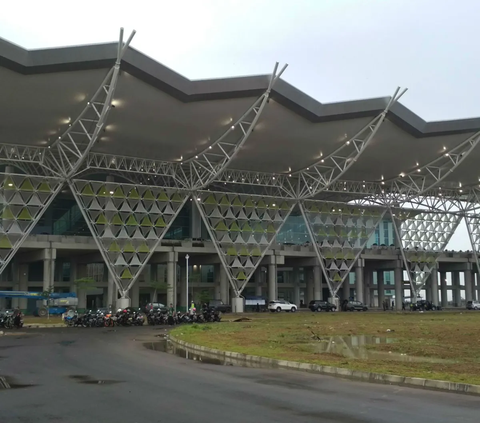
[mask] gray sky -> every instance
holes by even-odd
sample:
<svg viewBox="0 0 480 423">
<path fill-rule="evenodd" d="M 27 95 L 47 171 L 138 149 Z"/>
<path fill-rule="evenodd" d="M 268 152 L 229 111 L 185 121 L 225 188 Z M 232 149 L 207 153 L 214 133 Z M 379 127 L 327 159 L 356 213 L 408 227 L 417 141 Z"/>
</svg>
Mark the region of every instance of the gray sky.
<svg viewBox="0 0 480 423">
<path fill-rule="evenodd" d="M 104 0 L 85 0 L 70 3 L 63 0 L 25 0 L 21 2 L 4 2 L 0 16 L 0 37 L 30 49 L 68 45 L 97 43 L 116 40 L 120 26 L 124 26 L 128 35 L 131 29 L 138 30 L 132 46 L 190 79 L 199 79 L 265 73 L 270 73 L 276 60 L 290 65 L 282 78 L 321 102 L 330 102 L 390 95 L 398 85 L 410 89 L 400 101 L 427 121 L 480 116 L 480 89 L 477 79 L 479 59 L 477 31 L 480 1 L 476 0 L 184 0 L 138 0 L 131 2 Z M 449 248 L 469 249 L 464 227 Z"/>
</svg>

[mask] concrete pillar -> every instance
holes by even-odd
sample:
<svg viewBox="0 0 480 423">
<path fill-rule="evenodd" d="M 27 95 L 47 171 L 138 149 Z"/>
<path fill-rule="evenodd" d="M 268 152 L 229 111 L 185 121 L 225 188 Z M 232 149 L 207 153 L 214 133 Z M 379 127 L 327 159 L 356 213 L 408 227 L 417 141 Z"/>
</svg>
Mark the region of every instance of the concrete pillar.
<svg viewBox="0 0 480 423">
<path fill-rule="evenodd" d="M 364 302 L 364 264 L 362 259 L 359 259 L 356 267 L 355 268 L 355 297 L 357 301 Z"/>
<path fill-rule="evenodd" d="M 460 305 L 461 300 L 460 283 L 460 272 L 458 271 L 453 271 L 452 274 L 452 295 L 453 299 L 454 307 L 459 307 Z"/>
<path fill-rule="evenodd" d="M 129 296 L 131 300 L 131 306 L 134 307 L 139 307 L 139 283 L 137 280 L 136 282 L 132 287 L 129 292 Z"/>
<path fill-rule="evenodd" d="M 76 271 L 77 279 L 80 279 L 88 277 L 87 264 L 83 263 L 77 263 L 76 267 Z M 78 309 L 82 309 L 82 310 L 86 308 L 86 292 L 83 288 L 82 290 L 77 290 L 78 304 Z"/>
<path fill-rule="evenodd" d="M 384 275 L 384 271 L 382 270 L 377 270 L 377 282 L 378 302 L 378 306 L 379 308 L 383 308 L 383 302 L 385 298 L 385 292 Z"/>
<path fill-rule="evenodd" d="M 404 298 L 403 274 L 403 270 L 401 261 L 397 261 L 394 271 L 395 296 L 395 308 L 397 311 L 401 311 Z"/>
<path fill-rule="evenodd" d="M 465 287 L 465 300 L 468 301 L 472 301 L 473 299 L 473 288 L 472 275 L 472 271 L 469 267 L 464 273 Z"/>
<path fill-rule="evenodd" d="M 19 279 L 19 263 L 14 259 L 11 263 L 12 268 L 13 282 L 12 290 L 16 291 L 20 290 Z M 20 307 L 20 302 L 18 298 L 13 298 L 11 304 L 13 309 L 14 308 Z M 2 308 L 4 307 L 3 305 Z"/>
<path fill-rule="evenodd" d="M 371 286 L 372 288 L 373 280 L 373 272 L 370 268 L 366 267 L 364 267 L 364 298 L 365 302 L 364 303 L 370 307 L 371 307 L 372 303 Z"/>
<path fill-rule="evenodd" d="M 313 269 L 311 268 L 303 268 L 305 269 L 306 289 L 305 297 L 306 297 L 305 301 L 307 305 L 308 305 L 310 301 L 314 300 L 314 280 Z"/>
<path fill-rule="evenodd" d="M 220 273 L 220 269 L 223 265 L 220 263 L 219 265 L 218 263 L 214 265 L 214 299 L 220 299 L 221 297 L 221 290 Z"/>
<path fill-rule="evenodd" d="M 427 278 L 424 287 L 426 294 L 425 300 L 432 302 L 432 274 L 430 274 Z M 433 271 L 432 272 L 433 274 Z"/>
<path fill-rule="evenodd" d="M 278 295 L 277 286 L 277 266 L 275 262 L 270 262 L 268 265 L 268 301 L 272 301 L 277 299 Z"/>
<path fill-rule="evenodd" d="M 314 292 L 314 300 L 321 300 L 323 299 L 322 286 L 322 273 L 320 265 L 315 265 L 313 268 L 313 272 Z"/>
<path fill-rule="evenodd" d="M 442 271 L 441 273 L 440 271 L 440 279 L 441 299 L 441 307 L 444 308 L 448 306 L 448 290 L 446 276 L 446 272 Z"/>
<path fill-rule="evenodd" d="M 255 288 L 255 296 L 261 297 L 262 295 L 262 276 L 261 267 L 259 266 L 255 271 L 252 277 L 254 278 Z"/>
<path fill-rule="evenodd" d="M 44 249 L 43 270 L 43 290 L 46 291 L 50 289 L 50 287 L 54 287 L 54 274 L 56 254 L 56 249 Z"/>
<path fill-rule="evenodd" d="M 480 284 L 479 273 L 475 273 L 474 277 L 476 282 L 476 298 L 479 302 L 480 300 Z"/>
<path fill-rule="evenodd" d="M 116 284 L 115 284 L 114 280 L 114 276 L 112 275 L 110 271 L 108 271 L 107 278 L 108 276 L 107 283 L 107 307 L 113 310 L 115 309 L 115 305 L 117 297 L 118 297 Z"/>
<path fill-rule="evenodd" d="M 180 301 L 179 307 L 186 307 L 187 305 L 188 298 L 187 298 L 186 277 L 186 266 L 181 266 L 180 269 L 180 279 L 179 283 Z M 188 306 L 187 309 L 188 311 Z"/>
<path fill-rule="evenodd" d="M 298 267 L 294 267 L 292 273 L 292 282 L 294 287 L 293 290 L 293 302 L 298 306 L 296 307 L 300 307 L 300 274 L 299 269 Z"/>
<path fill-rule="evenodd" d="M 229 281 L 227 275 L 227 274 L 223 265 L 221 265 L 220 268 L 220 298 L 225 304 L 229 304 L 230 303 L 229 298 Z"/>
<path fill-rule="evenodd" d="M 28 263 L 22 263 L 18 264 L 17 271 L 18 282 L 19 286 L 18 287 L 20 291 L 28 291 Z M 18 299 L 18 306 L 21 310 L 26 311 L 27 307 L 28 300 L 26 298 Z M 14 278 L 17 276 L 12 272 Z"/>
<path fill-rule="evenodd" d="M 167 307 L 173 304 L 173 307 L 176 307 L 176 300 L 174 297 L 175 290 L 176 272 L 177 258 L 175 252 L 168 253 L 167 272 Z"/>
<path fill-rule="evenodd" d="M 344 281 L 341 288 L 342 288 L 342 300 L 347 300 L 347 302 L 350 298 L 350 292 L 351 288 L 350 281 L 350 275 L 348 275 Z"/>
<path fill-rule="evenodd" d="M 438 276 L 438 270 L 435 266 L 430 276 L 431 299 L 431 302 L 436 305 L 439 305 L 439 297 Z"/>
</svg>

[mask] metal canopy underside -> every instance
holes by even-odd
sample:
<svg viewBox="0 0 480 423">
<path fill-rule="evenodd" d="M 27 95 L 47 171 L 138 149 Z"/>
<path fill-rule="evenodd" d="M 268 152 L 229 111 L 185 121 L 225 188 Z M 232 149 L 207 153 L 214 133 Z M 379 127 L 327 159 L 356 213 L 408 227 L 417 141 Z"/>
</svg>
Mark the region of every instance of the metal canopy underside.
<svg viewBox="0 0 480 423">
<path fill-rule="evenodd" d="M 260 76 L 219 80 L 189 81 L 129 47 L 123 60 L 114 103 L 105 129 L 92 151 L 167 161 L 180 161 L 202 150 L 228 128 L 230 124 L 248 108 L 268 84 L 268 76 Z M 86 99 L 90 98 L 105 76 L 114 59 L 115 46 L 111 44 L 36 51 L 26 51 L 0 39 L 0 107 L 5 111 L 0 118 L 1 138 L 3 143 L 45 146 L 68 127 L 68 119 L 80 114 Z M 335 150 L 362 128 L 385 107 L 389 98 L 344 102 L 326 105 L 319 103 L 280 79 L 273 89 L 271 99 L 254 131 L 231 162 L 228 168 L 273 173 L 286 173 L 307 167 Z M 480 119 L 426 123 L 399 103 L 393 105 L 387 119 L 357 162 L 341 178 L 345 180 L 376 181 L 397 178 L 401 172 L 412 172 L 417 165 L 436 159 L 442 151 L 454 148 L 480 127 Z M 446 180 L 466 186 L 478 183 L 479 174 L 476 164 L 480 158 L 480 150 L 475 150 Z"/>
</svg>

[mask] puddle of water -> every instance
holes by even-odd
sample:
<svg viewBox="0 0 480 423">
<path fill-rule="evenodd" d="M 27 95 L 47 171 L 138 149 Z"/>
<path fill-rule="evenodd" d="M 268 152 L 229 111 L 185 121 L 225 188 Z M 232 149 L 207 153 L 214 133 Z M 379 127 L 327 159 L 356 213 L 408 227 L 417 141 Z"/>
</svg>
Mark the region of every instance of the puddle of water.
<svg viewBox="0 0 480 423">
<path fill-rule="evenodd" d="M 110 380 L 104 379 L 96 379 L 89 377 L 91 376 L 83 375 L 70 375 L 69 378 L 75 380 L 79 383 L 85 384 L 96 385 L 109 385 L 119 383 L 121 383 L 121 381 Z"/>
<path fill-rule="evenodd" d="M 18 383 L 12 378 L 8 376 L 0 376 L 0 390 L 16 389 L 20 389 L 25 388 L 37 386 L 38 385 L 32 384 L 22 384 Z"/>
<path fill-rule="evenodd" d="M 176 347 L 170 342 L 166 340 L 160 340 L 162 341 L 150 342 L 146 342 L 142 344 L 147 349 L 176 355 L 183 358 L 207 364 L 222 365 L 233 365 L 223 361 L 219 359 L 203 357 L 197 354 L 192 353 L 184 349 Z"/>
<path fill-rule="evenodd" d="M 372 336 L 368 335 L 360 335 L 358 336 L 336 336 L 323 338 L 317 343 L 311 345 L 314 352 L 319 354 L 326 353 L 341 355 L 348 358 L 353 359 L 382 360 L 389 360 L 405 362 L 419 362 L 442 363 L 451 362 L 447 360 L 425 357 L 411 356 L 399 353 L 382 351 L 377 351 L 365 347 L 370 345 L 391 344 L 397 341 L 393 338 Z"/>
</svg>

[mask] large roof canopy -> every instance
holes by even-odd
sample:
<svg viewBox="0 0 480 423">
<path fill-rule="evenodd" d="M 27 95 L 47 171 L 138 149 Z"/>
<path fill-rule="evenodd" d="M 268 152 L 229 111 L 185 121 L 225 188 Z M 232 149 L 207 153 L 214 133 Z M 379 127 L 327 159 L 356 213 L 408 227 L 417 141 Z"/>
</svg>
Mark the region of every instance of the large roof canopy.
<svg viewBox="0 0 480 423">
<path fill-rule="evenodd" d="M 93 148 L 93 152 L 177 162 L 193 157 L 226 130 L 268 88 L 270 75 L 191 81 L 129 46 L 121 64 L 121 71 L 111 113 L 104 131 Z M 2 143 L 38 146 L 49 146 L 81 112 L 86 100 L 92 96 L 115 61 L 117 49 L 116 43 L 37 50 L 26 50 L 0 38 L 0 107 L 3 112 L 0 116 L 0 138 Z M 327 156 L 362 129 L 386 107 L 391 97 L 323 104 L 280 79 L 273 88 L 270 99 L 254 131 L 229 164 L 229 169 L 286 174 L 305 168 Z M 389 180 L 412 171 L 452 150 L 480 129 L 480 118 L 432 122 L 427 122 L 398 102 L 389 109 L 387 118 L 361 156 L 341 177 L 346 180 L 367 181 Z M 480 174 L 477 164 L 480 159 L 480 149 L 475 149 L 444 179 L 452 184 L 478 185 Z"/>
</svg>

